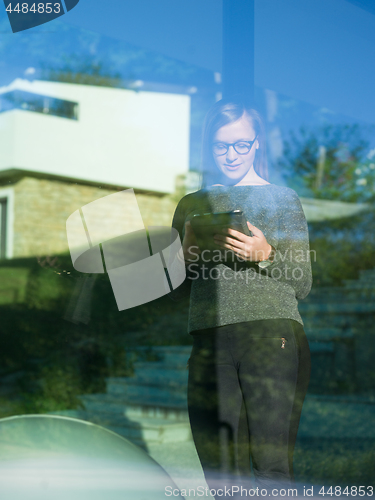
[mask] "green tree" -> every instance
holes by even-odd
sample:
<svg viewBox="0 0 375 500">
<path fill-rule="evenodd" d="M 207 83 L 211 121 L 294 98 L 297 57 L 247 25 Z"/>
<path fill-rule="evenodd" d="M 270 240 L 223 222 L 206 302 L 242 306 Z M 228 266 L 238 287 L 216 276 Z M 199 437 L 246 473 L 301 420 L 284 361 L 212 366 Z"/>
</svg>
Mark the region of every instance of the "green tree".
<svg viewBox="0 0 375 500">
<path fill-rule="evenodd" d="M 116 88 L 123 87 L 122 79 L 120 74 L 110 71 L 103 63 L 96 61 L 81 61 L 80 64 L 72 64 L 68 60 L 62 67 L 49 69 L 43 67 L 42 74 L 42 79 L 67 83 L 72 83 L 84 85 L 92 85 L 97 86 L 112 87 Z"/>
<path fill-rule="evenodd" d="M 360 202 L 375 201 L 375 166 L 374 162 L 375 150 L 366 155 L 369 149 L 369 142 L 363 138 L 364 128 L 357 124 L 327 125 L 313 131 L 302 126 L 298 133 L 291 132 L 289 140 L 284 141 L 284 149 L 282 158 L 278 163 L 278 167 L 284 171 L 289 185 L 297 190 L 302 188 L 308 195 L 321 198 L 351 202 Z"/>
</svg>

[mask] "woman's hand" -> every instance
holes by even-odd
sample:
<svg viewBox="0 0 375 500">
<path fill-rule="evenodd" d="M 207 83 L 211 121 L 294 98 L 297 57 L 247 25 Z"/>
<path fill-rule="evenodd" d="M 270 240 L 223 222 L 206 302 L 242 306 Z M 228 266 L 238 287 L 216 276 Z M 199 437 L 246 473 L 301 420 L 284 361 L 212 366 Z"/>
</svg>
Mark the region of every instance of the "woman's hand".
<svg viewBox="0 0 375 500">
<path fill-rule="evenodd" d="M 198 257 L 201 252 L 197 244 L 197 241 L 191 225 L 190 221 L 185 222 L 185 232 L 183 241 L 182 246 L 185 262 L 192 261 L 198 261 Z"/>
<path fill-rule="evenodd" d="M 226 234 L 215 234 L 214 239 L 215 243 L 222 247 L 233 251 L 236 256 L 245 261 L 259 262 L 260 261 L 267 260 L 271 252 L 272 247 L 267 241 L 262 231 L 251 224 L 247 222 L 248 227 L 254 235 L 252 237 L 248 236 L 236 230 L 228 228 L 222 232 Z"/>
</svg>

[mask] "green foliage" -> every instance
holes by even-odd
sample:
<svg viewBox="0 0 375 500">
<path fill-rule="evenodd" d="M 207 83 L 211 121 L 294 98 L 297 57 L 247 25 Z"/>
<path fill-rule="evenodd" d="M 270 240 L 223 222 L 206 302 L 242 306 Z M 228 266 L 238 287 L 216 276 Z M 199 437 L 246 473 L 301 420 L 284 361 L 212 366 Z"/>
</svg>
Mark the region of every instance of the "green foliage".
<svg viewBox="0 0 375 500">
<path fill-rule="evenodd" d="M 310 196 L 321 198 L 351 202 L 360 202 L 375 201 L 375 164 L 371 161 L 375 151 L 371 151 L 366 158 L 369 144 L 362 136 L 365 130 L 357 124 L 352 125 L 326 125 L 316 130 L 312 130 L 302 127 L 298 133 L 291 132 L 290 139 L 284 142 L 284 149 L 282 157 L 277 167 L 282 171 L 287 172 L 286 177 L 290 186 L 299 189 L 303 188 Z"/>
<path fill-rule="evenodd" d="M 20 384 L 21 393 L 23 397 L 23 402 L 22 407 L 24 413 L 46 413 L 51 411 L 55 411 L 82 407 L 77 395 L 82 394 L 83 387 L 77 370 L 72 366 L 62 366 L 57 365 L 53 366 L 43 366 L 38 375 L 38 379 L 30 379 L 30 372 L 27 379 L 23 379 Z"/>
<path fill-rule="evenodd" d="M 1 262 L 2 291 L 17 284 L 20 293 L 13 294 L 15 302 L 1 305 L 0 335 L 2 340 L 0 355 L 0 377 L 18 371 L 19 379 L 13 386 L 13 392 L 0 398 L 0 417 L 19 414 L 42 413 L 80 408 L 79 394 L 104 392 L 106 376 L 131 376 L 134 361 L 156 359 L 147 349 L 134 355 L 134 347 L 141 345 L 176 345 L 189 344 L 191 339 L 186 332 L 188 301 L 176 303 L 165 297 L 130 310 L 119 312 L 107 276 L 100 276 L 95 283 L 91 304 L 91 318 L 88 324 L 75 324 L 64 318 L 76 284 L 80 274 L 73 271 L 69 256 L 59 256 L 57 260 L 17 259 Z M 373 267 L 371 259 L 375 242 L 375 216 L 370 212 L 351 219 L 311 225 L 312 246 L 317 248 L 317 261 L 314 273 L 314 280 L 321 276 L 322 284 L 337 284 L 343 278 L 353 277 L 364 265 L 363 259 L 367 254 L 369 267 Z M 365 449 L 357 449 L 352 442 L 341 442 L 318 448 L 309 443 L 298 446 L 294 457 L 296 481 L 312 481 L 346 485 L 371 484 L 375 463 L 375 455 L 370 441 Z"/>
<path fill-rule="evenodd" d="M 20 373 L 19 383 L 6 384 L 9 396 L 5 398 L 1 416 L 19 413 L 37 413 L 77 407 L 79 394 L 105 392 L 105 378 L 109 376 L 131 376 L 133 360 L 128 356 L 137 345 L 168 345 L 190 344 L 191 340 L 186 331 L 188 302 L 184 301 L 177 303 L 166 297 L 119 313 L 107 275 L 98 275 L 94 285 L 92 297 L 88 302 L 87 322 L 75 321 L 70 309 L 76 307 L 78 298 L 76 288 L 84 278 L 73 269 L 70 257 L 62 254 L 56 258 L 32 258 L 5 260 L 0 263 L 0 310 L 1 314 L 0 331 L 1 344 L 0 357 L 0 386 L 8 375 Z"/>
<path fill-rule="evenodd" d="M 360 441 L 354 442 L 350 439 L 336 440 L 330 440 L 318 439 L 315 444 L 310 442 L 302 443 L 297 444 L 294 456 L 294 468 L 295 478 L 298 483 L 310 483 L 332 485 L 334 490 L 334 486 L 350 487 L 356 485 L 372 485 L 374 479 L 375 461 L 374 440 L 368 440 L 364 443 Z M 315 486 L 314 491 L 314 497 L 318 492 Z"/>
<path fill-rule="evenodd" d="M 316 260 L 312 262 L 313 278 L 314 286 L 342 286 L 345 279 L 358 279 L 359 270 L 374 269 L 375 227 L 375 210 L 369 210 L 353 217 L 321 222 L 309 223 L 310 249 L 315 252 Z"/>
<path fill-rule="evenodd" d="M 105 67 L 103 63 L 94 61 L 87 61 L 83 62 L 78 66 L 67 61 L 65 65 L 60 68 L 50 69 L 45 69 L 43 72 L 43 78 L 52 81 L 77 84 L 110 87 L 118 88 L 122 86 L 122 79 L 119 73 L 114 73 Z"/>
</svg>

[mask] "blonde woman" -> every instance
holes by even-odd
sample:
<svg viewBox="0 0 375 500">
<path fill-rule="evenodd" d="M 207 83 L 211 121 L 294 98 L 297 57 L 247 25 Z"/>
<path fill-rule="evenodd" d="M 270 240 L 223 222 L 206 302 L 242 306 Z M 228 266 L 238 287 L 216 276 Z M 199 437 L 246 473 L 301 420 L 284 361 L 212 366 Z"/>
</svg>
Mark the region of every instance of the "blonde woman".
<svg viewBox="0 0 375 500">
<path fill-rule="evenodd" d="M 271 486 L 280 481 L 284 484 L 293 481 L 293 454 L 302 407 L 310 376 L 310 352 L 297 302 L 308 294 L 312 283 L 307 224 L 298 196 L 292 189 L 268 183 L 264 128 L 258 112 L 241 102 L 221 101 L 213 106 L 206 118 L 203 136 L 203 188 L 180 199 L 172 224 L 181 236 L 187 273 L 187 279 L 171 296 L 177 299 L 183 294 L 190 293 L 189 332 L 193 337 L 193 347 L 189 365 L 188 403 L 190 423 L 195 444 L 208 484 L 215 488 L 216 480 L 233 485 L 247 479 L 249 472 L 244 466 L 245 454 L 250 455 L 256 482 L 260 485 Z M 227 212 L 239 209 L 244 213 L 251 236 L 229 228 L 213 236 L 218 250 L 226 250 L 234 257 L 232 262 L 207 259 L 207 252 L 200 248 L 190 222 L 195 214 Z"/>
</svg>

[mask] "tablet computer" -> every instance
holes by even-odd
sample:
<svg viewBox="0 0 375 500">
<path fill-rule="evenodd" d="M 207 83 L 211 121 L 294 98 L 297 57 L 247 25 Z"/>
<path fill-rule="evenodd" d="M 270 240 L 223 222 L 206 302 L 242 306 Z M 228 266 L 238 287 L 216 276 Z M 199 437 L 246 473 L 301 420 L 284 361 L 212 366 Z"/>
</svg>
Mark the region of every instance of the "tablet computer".
<svg viewBox="0 0 375 500">
<path fill-rule="evenodd" d="M 248 236 L 253 236 L 247 225 L 247 222 L 245 216 L 241 210 L 235 210 L 230 212 L 207 213 L 194 215 L 191 221 L 191 225 L 197 240 L 198 245 L 201 250 L 217 251 L 219 250 L 226 251 L 214 243 L 214 234 L 221 234 L 224 228 L 230 228 L 238 231 Z"/>
</svg>

